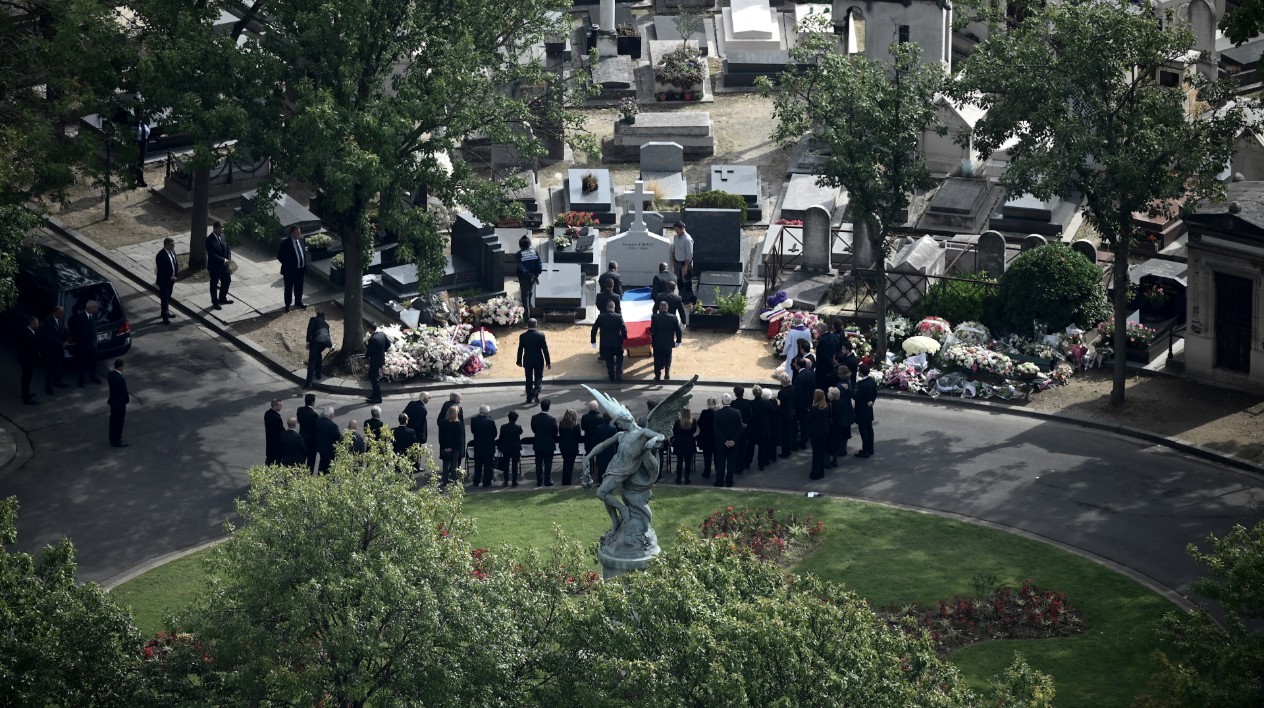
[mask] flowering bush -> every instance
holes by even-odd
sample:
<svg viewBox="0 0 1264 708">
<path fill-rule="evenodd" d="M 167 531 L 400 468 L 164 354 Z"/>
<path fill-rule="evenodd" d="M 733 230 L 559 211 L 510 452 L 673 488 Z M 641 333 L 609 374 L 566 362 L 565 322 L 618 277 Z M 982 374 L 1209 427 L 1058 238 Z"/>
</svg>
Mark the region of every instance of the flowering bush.
<svg viewBox="0 0 1264 708">
<path fill-rule="evenodd" d="M 981 371 L 1003 376 L 1009 374 L 1013 368 L 1013 361 L 1006 355 L 975 345 L 954 344 L 944 349 L 938 354 L 941 362 L 976 372 Z"/>
<path fill-rule="evenodd" d="M 989 328 L 981 323 L 976 321 L 967 321 L 959 324 L 954 328 L 953 333 L 956 338 L 961 342 L 966 344 L 983 345 L 989 342 L 992 338 Z"/>
<path fill-rule="evenodd" d="M 948 334 L 952 332 L 952 326 L 948 321 L 938 317 L 930 316 L 922 319 L 917 325 L 917 334 L 930 337 L 938 341 L 942 342 Z"/>
<path fill-rule="evenodd" d="M 894 346 L 899 344 L 913 333 L 913 323 L 908 319 L 902 316 L 896 315 L 886 317 L 886 330 L 889 344 Z"/>
<path fill-rule="evenodd" d="M 593 226 L 599 224 L 593 212 L 573 211 L 566 211 L 558 214 L 554 222 L 555 226 L 564 227 L 568 229 L 576 229 L 584 227 Z"/>
<path fill-rule="evenodd" d="M 801 219 L 787 219 L 783 218 L 776 221 L 775 224 L 778 225 L 798 227 L 802 227 L 803 223 Z"/>
<path fill-rule="evenodd" d="M 736 511 L 730 506 L 725 510 L 712 513 L 700 526 L 700 534 L 705 539 L 728 539 L 739 549 L 749 552 L 761 560 L 782 561 L 787 550 L 798 551 L 819 543 L 823 529 L 823 522 L 813 522 L 811 515 L 801 520 L 794 514 L 778 519 L 776 510 L 770 508 L 765 511 L 747 509 Z"/>
<path fill-rule="evenodd" d="M 555 247 L 559 249 L 564 249 L 569 248 L 572 244 L 571 238 L 564 234 L 557 234 L 552 237 L 552 242 Z"/>
<path fill-rule="evenodd" d="M 523 318 L 525 311 L 523 306 L 515 300 L 507 296 L 501 296 L 489 300 L 483 305 L 482 312 L 484 321 L 488 321 L 497 326 L 510 326 L 518 324 Z"/>
<path fill-rule="evenodd" d="M 941 347 L 939 341 L 927 336 L 922 335 L 907 338 L 902 344 L 902 348 L 906 355 L 929 354 L 933 355 L 939 351 Z"/>
<path fill-rule="evenodd" d="M 1065 593 L 1040 589 L 1028 578 L 1018 590 L 1005 585 L 985 596 L 970 598 L 956 598 L 927 605 L 916 603 L 899 608 L 890 607 L 883 613 L 889 625 L 911 634 L 926 634 L 935 645 L 938 652 L 944 652 L 980 641 L 1003 639 L 1027 639 L 1066 636 L 1084 631 L 1084 621 L 1066 601 Z"/>
<path fill-rule="evenodd" d="M 1127 343 L 1128 348 L 1141 349 L 1147 348 L 1153 341 L 1157 333 L 1156 330 L 1140 323 L 1134 322 L 1128 322 L 1126 331 Z M 1110 318 L 1101 322 L 1097 327 L 1099 334 L 1110 344 L 1114 344 L 1114 320 Z"/>
</svg>

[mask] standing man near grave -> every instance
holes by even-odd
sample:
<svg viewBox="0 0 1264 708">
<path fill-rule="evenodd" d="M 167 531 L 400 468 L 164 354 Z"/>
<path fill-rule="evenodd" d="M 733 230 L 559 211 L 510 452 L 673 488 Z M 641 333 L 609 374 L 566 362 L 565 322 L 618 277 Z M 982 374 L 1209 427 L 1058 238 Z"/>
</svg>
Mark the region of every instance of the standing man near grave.
<svg viewBox="0 0 1264 708">
<path fill-rule="evenodd" d="M 858 360 L 854 353 L 852 343 L 844 336 L 841 342 L 839 351 L 835 358 L 835 366 L 842 365 L 847 367 L 850 372 L 850 382 L 852 392 L 856 390 L 858 366 Z"/>
<path fill-rule="evenodd" d="M 440 409 L 439 413 L 436 419 L 437 422 L 446 420 L 447 416 L 447 412 L 451 407 L 460 405 L 463 399 L 462 394 L 454 392 L 449 395 L 449 400 L 444 402 Z M 464 419 L 462 410 L 459 417 L 463 424 Z"/>
<path fill-rule="evenodd" d="M 175 251 L 174 238 L 164 238 L 163 247 L 155 256 L 156 276 L 156 285 L 159 291 L 161 316 L 163 324 L 170 324 L 170 302 L 174 286 L 177 279 L 178 265 Z"/>
<path fill-rule="evenodd" d="M 265 412 L 264 418 L 265 434 L 265 465 L 277 464 L 282 461 L 284 451 L 283 442 L 283 436 L 285 429 L 281 412 L 283 402 L 279 399 L 272 399 L 269 410 Z"/>
<path fill-rule="evenodd" d="M 479 406 L 478 414 L 471 419 L 470 430 L 473 444 L 474 464 L 472 480 L 472 487 L 490 487 L 494 477 L 494 463 L 496 451 L 496 443 L 497 427 L 495 421 L 490 415 L 490 405 L 483 404 Z"/>
<path fill-rule="evenodd" d="M 427 420 L 428 412 L 426 406 L 431 397 L 429 392 L 423 391 L 416 399 L 409 402 L 405 407 L 403 412 L 408 415 L 409 425 L 416 435 L 418 443 L 424 446 L 428 443 L 428 425 Z M 379 411 L 380 417 L 380 409 L 374 408 Z"/>
<path fill-rule="evenodd" d="M 596 297 L 596 305 L 598 314 L 606 311 L 606 304 L 613 304 L 615 312 L 621 313 L 621 297 L 613 291 L 615 284 L 614 279 L 607 279 L 600 282 L 601 290 Z"/>
<path fill-rule="evenodd" d="M 621 276 L 618 272 L 618 264 L 615 260 L 608 263 L 608 270 L 602 274 L 598 279 L 598 283 L 602 290 L 610 289 L 617 295 L 621 296 L 623 293 L 623 286 Z M 606 288 L 605 284 L 608 280 L 614 284 L 610 288 Z"/>
<path fill-rule="evenodd" d="M 526 396 L 526 403 L 538 402 L 541 389 L 543 372 L 545 368 L 551 369 L 551 360 L 545 335 L 537 330 L 538 323 L 535 318 L 529 318 L 527 322 L 528 330 L 520 335 L 516 360 L 517 365 L 524 369 Z"/>
<path fill-rule="evenodd" d="M 873 430 L 874 414 L 874 406 L 877 395 L 877 383 L 870 375 L 870 366 L 861 363 L 858 368 L 858 380 L 853 397 L 855 405 L 855 413 L 854 418 L 861 440 L 862 445 L 861 449 L 855 456 L 861 458 L 870 458 L 874 453 L 874 434 Z"/>
<path fill-rule="evenodd" d="M 282 437 L 282 456 L 280 463 L 286 466 L 295 466 L 304 465 L 306 460 L 306 442 L 298 431 L 298 418 L 290 417 L 286 422 L 286 429 Z"/>
<path fill-rule="evenodd" d="M 94 383 L 102 383 L 101 379 L 97 375 L 97 334 L 96 317 L 98 310 L 98 306 L 95 300 L 89 299 L 84 305 L 84 309 L 78 311 L 71 317 L 70 326 L 70 332 L 74 342 L 76 362 L 79 370 L 79 387 L 84 388 L 86 377 Z"/>
<path fill-rule="evenodd" d="M 595 401 L 590 401 L 588 405 L 588 411 L 580 418 L 580 427 L 583 434 L 585 455 L 596 446 L 594 435 L 597 427 L 601 425 L 603 419 L 599 408 L 599 404 Z"/>
<path fill-rule="evenodd" d="M 806 449 L 808 444 L 808 413 L 817 387 L 814 369 L 808 366 L 805 359 L 800 357 L 795 359 L 792 366 L 795 372 L 793 383 L 795 394 L 795 408 L 798 427 L 797 449 Z"/>
<path fill-rule="evenodd" d="M 666 290 L 654 300 L 668 305 L 668 312 L 678 318 L 682 325 L 687 325 L 688 321 L 688 317 L 687 310 L 681 297 L 677 292 L 677 284 L 674 280 L 666 283 Z"/>
<path fill-rule="evenodd" d="M 609 381 L 622 381 L 623 354 L 623 343 L 627 336 L 627 330 L 622 315 L 615 312 L 613 304 L 607 303 L 605 312 L 601 313 L 595 320 L 590 333 L 590 340 L 593 348 L 598 348 L 597 340 L 599 331 L 601 343 L 599 350 L 602 358 L 607 365 Z"/>
<path fill-rule="evenodd" d="M 527 318 L 531 317 L 531 307 L 534 300 L 534 291 L 542 271 L 542 262 L 538 253 L 532 246 L 532 242 L 530 236 L 524 235 L 519 240 L 519 250 L 516 254 L 516 272 L 520 290 L 520 296 Z"/>
<path fill-rule="evenodd" d="M 385 352 L 391 348 L 391 343 L 383 332 L 379 331 L 375 323 L 368 323 L 368 329 L 370 333 L 366 349 L 366 355 L 368 362 L 368 375 L 372 388 L 371 395 L 366 399 L 369 404 L 382 404 L 380 385 L 381 370 L 385 363 Z"/>
<path fill-rule="evenodd" d="M 68 330 L 63 320 L 64 308 L 58 305 L 45 319 L 38 331 L 45 368 L 45 392 L 49 395 L 53 394 L 53 387 L 64 388 L 68 387 L 62 380 L 62 374 L 68 338 Z"/>
<path fill-rule="evenodd" d="M 734 474 L 738 467 L 740 454 L 738 445 L 740 440 L 742 427 L 741 413 L 731 406 L 732 398 L 728 393 L 722 395 L 722 407 L 715 412 L 713 421 L 714 431 L 716 476 L 714 487 L 732 487 L 734 483 Z"/>
<path fill-rule="evenodd" d="M 335 410 L 333 406 L 326 406 L 322 415 L 316 422 L 316 430 L 315 434 L 317 453 L 320 459 L 317 469 L 322 474 L 328 472 L 334 456 L 337 443 L 341 440 L 341 430 L 334 420 Z"/>
<path fill-rule="evenodd" d="M 300 309 L 305 309 L 306 305 L 302 301 L 305 277 L 307 266 L 307 255 L 300 227 L 294 224 L 290 231 L 289 238 L 282 241 L 278 249 L 277 258 L 281 265 L 281 271 L 284 281 L 284 297 L 285 311 L 290 312 L 291 302 Z"/>
<path fill-rule="evenodd" d="M 313 379 L 320 380 L 322 373 L 323 351 L 332 347 L 332 341 L 328 324 L 323 310 L 317 310 L 315 314 L 308 322 L 306 341 L 309 350 L 307 376 L 303 388 L 307 389 L 313 387 Z"/>
<path fill-rule="evenodd" d="M 669 381 L 673 349 L 681 344 L 682 338 L 682 332 L 679 320 L 673 315 L 668 312 L 668 302 L 660 301 L 657 305 L 657 311 L 651 318 L 650 331 L 653 354 L 654 378 L 656 382 L 661 380 L 662 373 Z"/>
<path fill-rule="evenodd" d="M 210 278 L 210 294 L 213 309 L 220 310 L 222 304 L 233 304 L 233 300 L 228 299 L 228 293 L 231 281 L 231 248 L 224 237 L 222 224 L 216 220 L 213 224 L 212 232 L 206 237 L 205 244 L 207 256 L 207 268 Z"/>
<path fill-rule="evenodd" d="M 314 394 L 306 394 L 304 400 L 304 406 L 300 407 L 296 414 L 299 425 L 299 431 L 305 441 L 306 461 L 308 468 L 314 471 L 316 459 L 316 426 L 319 416 L 314 407 L 316 398 Z"/>
<path fill-rule="evenodd" d="M 549 399 L 542 399 L 540 403 L 540 412 L 532 417 L 530 427 L 534 437 L 533 444 L 533 451 L 535 456 L 536 476 L 536 486 L 553 486 L 551 475 L 553 460 L 557 442 L 559 428 L 557 419 L 548 413 L 551 403 Z"/>
<path fill-rule="evenodd" d="M 694 268 L 694 239 L 686 230 L 686 224 L 682 221 L 678 221 L 674 224 L 675 236 L 672 243 L 672 256 L 675 266 L 675 272 L 682 296 L 692 297 L 693 293 L 692 281 Z"/>
<path fill-rule="evenodd" d="M 127 447 L 128 443 L 122 440 L 122 436 L 127 405 L 130 401 L 130 396 L 123 373 L 124 359 L 116 359 L 107 377 L 109 381 L 109 394 L 107 402 L 110 409 L 109 428 L 109 440 L 111 445 L 115 447 Z"/>
<path fill-rule="evenodd" d="M 676 283 L 678 279 L 676 275 L 669 271 L 668 264 L 664 262 L 659 264 L 658 268 L 659 272 L 655 275 L 652 281 L 652 297 L 656 300 L 667 291 L 667 287 L 668 283 Z"/>
<path fill-rule="evenodd" d="M 823 332 L 818 339 L 817 346 L 816 384 L 820 389 L 827 390 L 835 384 L 837 377 L 835 359 L 841 349 L 843 338 L 841 320 L 834 320 L 829 326 L 828 331 Z"/>
<path fill-rule="evenodd" d="M 733 386 L 733 399 L 730 406 L 739 412 L 741 419 L 741 433 L 738 439 L 738 453 L 734 461 L 736 466 L 734 471 L 740 473 L 744 472 L 749 468 L 751 444 L 754 431 L 753 425 L 754 421 L 753 404 L 751 400 L 745 398 L 745 389 L 742 385 Z"/>
<path fill-rule="evenodd" d="M 31 391 L 31 385 L 35 369 L 40 360 L 40 342 L 37 333 L 40 326 L 38 318 L 30 315 L 27 319 L 27 325 L 21 332 L 21 337 L 19 345 L 19 360 L 21 376 L 21 396 L 24 404 L 33 405 L 38 403 Z"/>
</svg>

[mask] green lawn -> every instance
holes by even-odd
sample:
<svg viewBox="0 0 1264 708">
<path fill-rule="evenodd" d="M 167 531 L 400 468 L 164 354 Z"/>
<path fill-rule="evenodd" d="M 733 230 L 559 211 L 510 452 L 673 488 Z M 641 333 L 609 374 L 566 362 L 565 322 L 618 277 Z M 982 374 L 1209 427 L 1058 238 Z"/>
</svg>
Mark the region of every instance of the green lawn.
<svg viewBox="0 0 1264 708">
<path fill-rule="evenodd" d="M 1015 586 L 1030 577 L 1038 586 L 1064 591 L 1085 620 L 1087 632 L 1068 639 L 991 642 L 962 649 L 950 658 L 976 688 L 1009 663 L 1015 650 L 1024 654 L 1032 666 L 1054 676 L 1059 706 L 1127 706 L 1143 689 L 1157 662 L 1159 617 L 1174 605 L 1125 576 L 1050 546 L 988 528 L 867 503 L 767 492 L 720 492 L 707 489 L 666 487 L 655 491 L 654 524 L 664 550 L 671 550 L 681 523 L 693 529 L 711 512 L 728 506 L 778 509 L 779 514 L 809 515 L 826 523 L 819 549 L 797 566 L 799 571 L 842 582 L 877 606 L 916 600 L 926 602 L 972 593 L 972 579 L 986 573 Z M 589 491 L 571 490 L 509 494 L 475 494 L 467 498 L 466 509 L 478 522 L 475 545 L 493 548 L 505 543 L 516 547 L 545 546 L 551 542 L 554 523 L 573 539 L 594 539 L 608 527 L 608 519 Z M 145 633 L 160 629 L 163 617 L 191 599 L 206 582 L 201 553 L 153 570 L 115 589 L 114 596 L 134 609 L 137 623 Z"/>
</svg>

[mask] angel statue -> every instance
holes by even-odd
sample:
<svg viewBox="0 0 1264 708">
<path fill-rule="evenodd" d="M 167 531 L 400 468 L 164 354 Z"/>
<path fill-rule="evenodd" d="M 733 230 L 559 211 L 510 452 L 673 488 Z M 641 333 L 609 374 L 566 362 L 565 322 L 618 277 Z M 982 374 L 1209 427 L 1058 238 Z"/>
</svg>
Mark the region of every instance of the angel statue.
<svg viewBox="0 0 1264 708">
<path fill-rule="evenodd" d="M 608 557 L 633 559 L 656 555 L 658 551 L 656 535 L 651 527 L 652 515 L 648 504 L 652 496 L 651 489 L 659 477 L 660 450 L 670 435 L 673 424 L 692 397 L 691 391 L 698 379 L 697 375 L 655 407 L 646 419 L 646 427 L 640 427 L 628 409 L 610 397 L 585 385 L 620 431 L 588 452 L 583 459 L 581 483 L 585 488 L 592 486 L 590 470 L 591 461 L 610 445 L 617 445 L 617 451 L 606 471 L 596 494 L 605 504 L 613 526 L 601 539 L 601 554 Z"/>
</svg>

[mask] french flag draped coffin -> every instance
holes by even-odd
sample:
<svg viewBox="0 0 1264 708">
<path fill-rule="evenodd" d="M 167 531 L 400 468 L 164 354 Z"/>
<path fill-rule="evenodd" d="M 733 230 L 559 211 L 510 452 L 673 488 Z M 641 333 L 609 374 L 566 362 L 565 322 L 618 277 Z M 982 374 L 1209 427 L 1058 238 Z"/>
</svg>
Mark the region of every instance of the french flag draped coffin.
<svg viewBox="0 0 1264 708">
<path fill-rule="evenodd" d="M 654 302 L 651 288 L 645 287 L 625 290 L 621 297 L 621 309 L 628 335 L 624 343 L 624 348 L 645 347 L 650 346 L 650 320 L 653 313 Z"/>
</svg>

